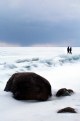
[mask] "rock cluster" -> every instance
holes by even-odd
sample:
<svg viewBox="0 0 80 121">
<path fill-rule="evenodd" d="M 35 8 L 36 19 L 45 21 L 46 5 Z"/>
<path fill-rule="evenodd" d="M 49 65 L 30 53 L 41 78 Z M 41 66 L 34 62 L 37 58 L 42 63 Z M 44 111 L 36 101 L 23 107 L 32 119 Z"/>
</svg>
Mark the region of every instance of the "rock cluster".
<svg viewBox="0 0 80 121">
<path fill-rule="evenodd" d="M 51 86 L 48 80 L 37 74 L 32 72 L 26 72 L 24 73 L 16 73 L 11 76 L 6 85 L 4 91 L 9 91 L 13 93 L 13 97 L 18 100 L 31 100 L 46 101 L 51 95 L 52 97 Z M 70 89 L 62 88 L 58 90 L 56 94 L 57 97 L 65 96 L 69 96 L 74 93 L 74 91 Z M 67 108 L 60 109 L 57 113 L 77 113 L 74 108 L 69 107 L 65 107 Z"/>
</svg>

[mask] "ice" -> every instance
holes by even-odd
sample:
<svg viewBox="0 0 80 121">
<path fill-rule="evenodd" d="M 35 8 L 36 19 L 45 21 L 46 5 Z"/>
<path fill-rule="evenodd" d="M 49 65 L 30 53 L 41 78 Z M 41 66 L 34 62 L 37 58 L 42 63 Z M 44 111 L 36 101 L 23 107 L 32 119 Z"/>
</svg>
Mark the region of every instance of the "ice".
<svg viewBox="0 0 80 121">
<path fill-rule="evenodd" d="M 69 121 L 67 120 L 74 121 L 80 121 L 80 48 L 75 47 L 71 48 L 73 49 L 72 54 L 67 54 L 66 47 L 38 47 L 12 47 L 2 47 L 4 48 L 0 48 L 0 121 Z M 18 101 L 13 98 L 12 93 L 4 91 L 4 86 L 5 88 L 6 83 L 13 73 L 17 73 L 15 72 L 34 72 L 42 76 L 48 80 L 49 80 L 50 84 L 51 84 L 52 88 L 53 95 L 52 96 L 48 101 L 40 102 L 33 100 L 35 101 Z M 64 97 L 60 98 L 57 98 L 55 95 L 58 90 L 58 89 L 63 88 L 73 89 L 75 93 L 71 96 Z M 77 113 L 78 114 L 69 114 L 71 113 L 63 114 L 58 114 L 57 111 L 62 108 L 66 108 L 64 107 L 71 107 L 76 109 Z"/>
</svg>

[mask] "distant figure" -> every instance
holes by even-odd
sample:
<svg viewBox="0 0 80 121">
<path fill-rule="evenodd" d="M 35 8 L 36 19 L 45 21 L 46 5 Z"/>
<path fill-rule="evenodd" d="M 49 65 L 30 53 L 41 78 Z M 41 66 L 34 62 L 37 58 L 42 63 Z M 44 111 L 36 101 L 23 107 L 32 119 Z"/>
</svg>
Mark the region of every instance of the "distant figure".
<svg viewBox="0 0 80 121">
<path fill-rule="evenodd" d="M 70 47 L 69 52 L 71 55 L 72 53 L 72 47 Z"/>
<path fill-rule="evenodd" d="M 67 53 L 69 53 L 69 45 L 67 48 Z"/>
<path fill-rule="evenodd" d="M 72 47 L 69 47 L 68 45 L 67 49 L 67 53 L 72 54 Z"/>
</svg>

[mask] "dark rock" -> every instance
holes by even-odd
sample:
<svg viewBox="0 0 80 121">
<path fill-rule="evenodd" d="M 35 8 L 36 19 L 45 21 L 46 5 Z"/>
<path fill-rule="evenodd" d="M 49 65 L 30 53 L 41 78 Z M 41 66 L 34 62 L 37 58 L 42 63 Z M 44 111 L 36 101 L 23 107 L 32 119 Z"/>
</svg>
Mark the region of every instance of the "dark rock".
<svg viewBox="0 0 80 121">
<path fill-rule="evenodd" d="M 71 89 L 68 89 L 68 91 L 71 95 L 72 94 L 75 92 Z"/>
<path fill-rule="evenodd" d="M 57 97 L 64 96 L 70 96 L 70 95 L 69 91 L 65 88 L 61 88 L 63 89 L 58 90 L 56 94 Z"/>
<path fill-rule="evenodd" d="M 74 108 L 69 107 L 65 107 L 67 108 L 60 109 L 57 113 L 77 113 Z"/>
<path fill-rule="evenodd" d="M 30 72 L 27 72 L 23 73 L 17 73 L 13 74 L 9 80 L 8 81 L 4 90 L 5 91 L 11 91 L 13 93 L 13 97 L 16 99 L 21 100 L 39 100 L 44 101 L 48 99 L 52 94 L 51 91 L 51 87 L 50 83 L 46 79 L 35 73 Z"/>
</svg>

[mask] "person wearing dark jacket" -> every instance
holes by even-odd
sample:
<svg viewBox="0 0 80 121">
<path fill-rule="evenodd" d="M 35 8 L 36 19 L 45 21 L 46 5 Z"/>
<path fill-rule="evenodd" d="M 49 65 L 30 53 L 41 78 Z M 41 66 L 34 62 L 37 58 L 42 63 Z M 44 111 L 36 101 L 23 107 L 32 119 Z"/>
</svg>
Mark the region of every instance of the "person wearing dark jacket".
<svg viewBox="0 0 80 121">
<path fill-rule="evenodd" d="M 69 47 L 68 45 L 67 49 L 67 53 L 72 54 L 72 47 Z"/>
<path fill-rule="evenodd" d="M 71 55 L 72 53 L 72 47 L 70 47 L 69 52 Z"/>
</svg>

